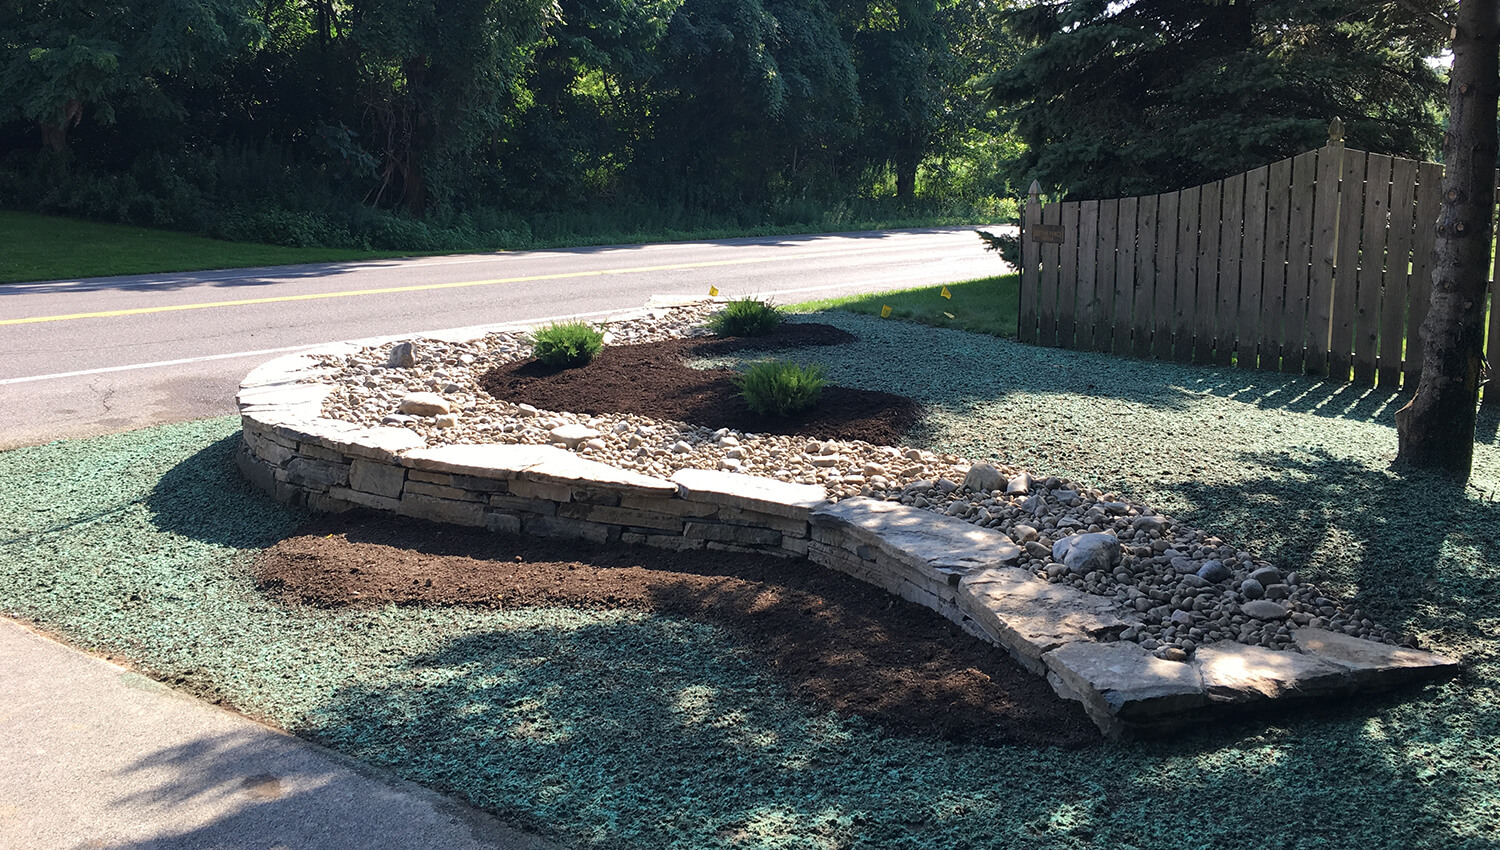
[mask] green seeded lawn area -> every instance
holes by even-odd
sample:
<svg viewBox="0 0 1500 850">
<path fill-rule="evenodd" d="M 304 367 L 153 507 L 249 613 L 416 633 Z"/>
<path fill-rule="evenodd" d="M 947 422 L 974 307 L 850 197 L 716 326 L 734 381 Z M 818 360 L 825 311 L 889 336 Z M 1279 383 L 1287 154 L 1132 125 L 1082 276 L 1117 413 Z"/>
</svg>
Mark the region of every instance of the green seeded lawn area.
<svg viewBox="0 0 1500 850">
<path fill-rule="evenodd" d="M 584 848 L 1068 848 L 1494 848 L 1500 839 L 1500 456 L 1493 410 L 1482 418 L 1473 487 L 1388 470 L 1397 442 L 1390 415 L 1405 400 L 1361 388 L 1269 374 L 1155 363 L 1026 346 L 1003 339 L 831 311 L 815 317 L 853 332 L 859 341 L 819 351 L 832 383 L 910 393 L 930 410 L 912 445 L 1008 462 L 1112 489 L 1265 555 L 1330 590 L 1355 595 L 1370 615 L 1464 661 L 1463 674 L 1447 683 L 1182 731 L 1162 740 L 1103 743 L 1082 750 L 955 744 L 809 710 L 727 632 L 699 622 L 631 612 L 537 608 L 506 610 L 397 606 L 360 609 L 289 608 L 259 593 L 248 570 L 255 551 L 295 532 L 305 515 L 248 488 L 232 464 L 239 419 L 217 419 L 0 452 L 0 613 L 37 623 L 80 647 L 124 657 L 149 674 L 493 811 L 512 824 Z"/>
</svg>

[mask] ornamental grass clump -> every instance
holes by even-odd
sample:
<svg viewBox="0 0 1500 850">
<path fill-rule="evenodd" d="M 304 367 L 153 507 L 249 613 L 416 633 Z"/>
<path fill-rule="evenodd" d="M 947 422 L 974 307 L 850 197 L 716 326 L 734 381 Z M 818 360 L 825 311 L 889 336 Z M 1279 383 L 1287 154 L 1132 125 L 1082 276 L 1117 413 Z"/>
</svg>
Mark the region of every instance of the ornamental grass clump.
<svg viewBox="0 0 1500 850">
<path fill-rule="evenodd" d="M 556 323 L 536 331 L 532 335 L 533 356 L 542 363 L 555 368 L 566 368 L 585 365 L 601 352 L 603 347 L 603 333 L 584 322 Z"/>
<path fill-rule="evenodd" d="M 716 335 L 722 337 L 744 337 L 765 336 L 776 330 L 784 320 L 784 313 L 768 302 L 750 298 L 728 302 L 722 310 L 708 318 L 707 327 Z"/>
<path fill-rule="evenodd" d="M 751 410 L 760 415 L 787 417 L 810 409 L 816 405 L 826 382 L 826 368 L 817 364 L 804 365 L 779 361 L 756 363 L 741 376 L 736 377 L 734 381 Z"/>
</svg>

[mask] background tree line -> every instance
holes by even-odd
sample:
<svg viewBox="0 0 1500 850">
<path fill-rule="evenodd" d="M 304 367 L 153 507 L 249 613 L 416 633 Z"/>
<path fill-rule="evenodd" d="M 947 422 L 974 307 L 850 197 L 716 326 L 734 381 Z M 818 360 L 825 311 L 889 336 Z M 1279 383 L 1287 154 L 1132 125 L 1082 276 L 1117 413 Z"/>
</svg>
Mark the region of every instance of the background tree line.
<svg viewBox="0 0 1500 850">
<path fill-rule="evenodd" d="M 1058 194 L 1103 196 L 1158 191 L 1213 179 L 1318 145 L 1330 116 L 1344 116 L 1352 146 L 1410 156 L 1434 156 L 1442 121 L 1441 74 L 1428 60 L 1445 47 L 1422 17 L 1445 7 L 1433 0 L 1058 0 L 65 0 L 0 0 L 0 205 L 204 231 L 227 237 L 294 244 L 360 244 L 404 249 L 519 246 L 544 233 L 614 224 L 677 229 L 809 223 L 904 215 L 994 217 L 1033 177 Z"/>
</svg>

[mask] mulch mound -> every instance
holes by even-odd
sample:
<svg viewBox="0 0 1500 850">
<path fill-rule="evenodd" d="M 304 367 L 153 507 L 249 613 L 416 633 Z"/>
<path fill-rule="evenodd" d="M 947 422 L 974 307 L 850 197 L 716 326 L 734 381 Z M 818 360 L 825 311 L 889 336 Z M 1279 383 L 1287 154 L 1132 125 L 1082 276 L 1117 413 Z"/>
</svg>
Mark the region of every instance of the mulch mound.
<svg viewBox="0 0 1500 850">
<path fill-rule="evenodd" d="M 818 407 L 793 418 L 761 417 L 750 410 L 733 383 L 734 371 L 689 369 L 685 361 L 739 353 L 835 345 L 855 339 L 842 329 L 822 324 L 789 322 L 769 336 L 750 338 L 691 338 L 624 346 L 609 346 L 587 366 L 558 370 L 531 359 L 501 365 L 480 376 L 480 386 L 496 398 L 546 409 L 592 415 L 632 414 L 754 433 L 808 436 L 829 439 L 862 440 L 878 445 L 896 445 L 921 416 L 920 404 L 905 396 L 833 386 L 824 387 Z"/>
<path fill-rule="evenodd" d="M 1078 704 L 1059 699 L 1042 678 L 1030 675 L 1002 652 L 972 637 L 937 614 L 809 562 L 725 553 L 681 553 L 635 546 L 603 546 L 455 528 L 385 516 L 352 514 L 315 518 L 303 532 L 260 553 L 254 566 L 261 589 L 286 602 L 326 607 L 393 603 L 500 607 L 553 606 L 637 610 L 695 618 L 723 626 L 745 643 L 798 699 L 819 708 L 862 717 L 894 733 L 996 744 L 1013 743 L 1075 747 L 1099 741 L 1099 734 Z"/>
</svg>

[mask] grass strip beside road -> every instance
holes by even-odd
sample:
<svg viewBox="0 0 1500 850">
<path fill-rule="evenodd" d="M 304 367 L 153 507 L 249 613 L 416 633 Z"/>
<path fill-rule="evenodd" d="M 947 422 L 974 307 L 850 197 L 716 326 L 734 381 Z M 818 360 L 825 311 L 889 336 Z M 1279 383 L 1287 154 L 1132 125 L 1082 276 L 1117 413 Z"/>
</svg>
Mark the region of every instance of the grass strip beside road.
<svg viewBox="0 0 1500 850">
<path fill-rule="evenodd" d="M 1009 338 L 1017 336 L 1019 300 L 1019 275 L 1009 274 L 947 285 L 951 298 L 942 297 L 943 286 L 932 286 L 801 302 L 785 307 L 790 312 L 806 313 L 838 310 L 879 317 L 884 307 L 891 307 L 890 317 L 937 327 L 949 328 Z"/>
<path fill-rule="evenodd" d="M 329 262 L 350 262 L 412 255 L 407 252 L 320 248 L 299 248 L 231 242 L 173 231 L 0 210 L 0 283 L 88 278 L 92 277 Z"/>
</svg>

